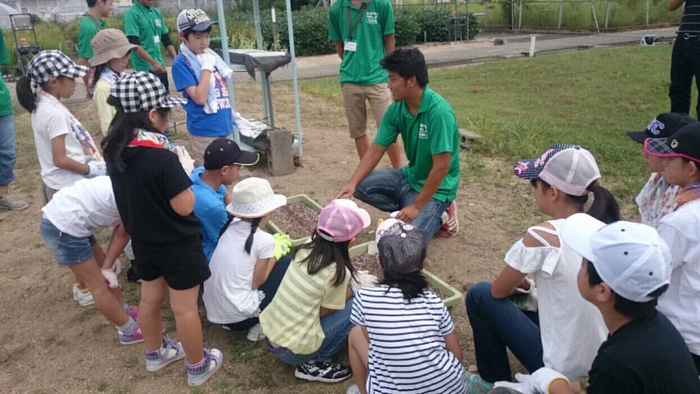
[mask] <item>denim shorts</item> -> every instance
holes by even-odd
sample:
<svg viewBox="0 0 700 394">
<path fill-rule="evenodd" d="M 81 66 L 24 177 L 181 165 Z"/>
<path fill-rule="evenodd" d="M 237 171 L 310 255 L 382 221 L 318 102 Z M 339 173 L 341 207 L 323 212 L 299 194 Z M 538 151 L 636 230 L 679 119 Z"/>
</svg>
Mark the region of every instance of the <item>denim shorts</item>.
<svg viewBox="0 0 700 394">
<path fill-rule="evenodd" d="M 40 227 L 41 235 L 47 247 L 57 260 L 59 265 L 66 266 L 74 265 L 83 263 L 93 258 L 92 246 L 97 243 L 94 236 L 78 238 L 65 233 L 56 228 L 48 219 L 42 216 Z"/>
<path fill-rule="evenodd" d="M 16 163 L 15 138 L 15 124 L 13 115 L 8 115 L 4 116 L 0 116 L 0 186 L 4 186 L 9 184 L 14 180 L 15 176 L 13 171 Z"/>
</svg>

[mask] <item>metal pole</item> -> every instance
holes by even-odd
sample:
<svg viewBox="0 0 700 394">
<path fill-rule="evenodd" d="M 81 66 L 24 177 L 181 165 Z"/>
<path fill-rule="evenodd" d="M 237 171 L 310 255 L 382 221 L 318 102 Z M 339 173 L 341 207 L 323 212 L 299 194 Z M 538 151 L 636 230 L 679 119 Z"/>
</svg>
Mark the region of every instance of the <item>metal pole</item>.
<svg viewBox="0 0 700 394">
<path fill-rule="evenodd" d="M 522 29 L 521 28 L 522 23 L 523 5 L 523 1 L 521 0 L 519 2 L 519 13 L 518 30 Z"/>
<path fill-rule="evenodd" d="M 223 59 L 225 63 L 230 65 L 230 59 L 228 37 L 226 25 L 226 21 L 224 13 L 223 0 L 216 0 L 221 40 Z M 236 111 L 236 104 L 233 77 L 232 74 L 227 80 L 227 85 L 229 93 L 229 100 L 233 111 Z M 234 126 L 234 139 L 238 144 L 240 141 L 239 130 Z"/>
<path fill-rule="evenodd" d="M 256 46 L 258 50 L 263 50 L 263 45 L 260 22 L 260 16 L 258 0 L 253 0 L 254 18 L 255 27 L 256 33 Z M 261 81 L 262 91 L 262 95 L 264 114 L 264 118 L 269 121 L 270 118 L 268 100 L 269 100 L 268 93 L 265 88 L 267 85 L 266 80 L 267 78 L 263 72 L 258 72 Z"/>
<path fill-rule="evenodd" d="M 484 30 L 487 29 L 488 25 L 488 1 L 484 2 Z"/>
<path fill-rule="evenodd" d="M 649 23 L 649 11 L 650 5 L 649 0 L 646 0 L 646 13 L 645 26 L 648 27 Z"/>
<path fill-rule="evenodd" d="M 606 3 L 606 7 L 605 26 L 605 30 L 607 33 L 608 29 L 609 23 L 610 3 L 610 0 L 607 0 Z"/>
<path fill-rule="evenodd" d="M 293 28 L 291 0 L 286 0 L 286 8 L 289 40 L 293 83 L 294 97 L 295 106 L 296 130 L 297 136 L 299 157 L 303 157 L 302 130 L 301 126 L 300 105 L 298 87 L 297 72 L 295 56 L 294 33 Z"/>
<path fill-rule="evenodd" d="M 559 6 L 558 25 L 558 30 L 561 30 L 562 23 L 563 9 L 563 1 L 561 1 L 559 2 Z"/>
<path fill-rule="evenodd" d="M 598 23 L 595 9 L 593 0 L 590 0 L 591 7 L 594 20 L 594 22 L 597 33 L 600 33 L 600 31 Z"/>
</svg>

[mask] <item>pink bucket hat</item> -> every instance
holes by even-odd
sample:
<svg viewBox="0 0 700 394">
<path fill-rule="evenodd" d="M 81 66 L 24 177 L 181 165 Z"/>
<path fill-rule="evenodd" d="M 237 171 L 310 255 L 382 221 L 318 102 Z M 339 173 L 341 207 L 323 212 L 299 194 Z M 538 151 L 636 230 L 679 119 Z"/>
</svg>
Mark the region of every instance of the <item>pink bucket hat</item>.
<svg viewBox="0 0 700 394">
<path fill-rule="evenodd" d="M 371 220 L 367 211 L 358 207 L 356 203 L 348 199 L 337 199 L 332 201 L 322 209 L 319 216 L 317 230 L 317 234 L 321 237 L 329 241 L 336 242 L 342 242 L 349 241 L 356 237 L 362 229 L 367 228 L 370 224 Z"/>
</svg>

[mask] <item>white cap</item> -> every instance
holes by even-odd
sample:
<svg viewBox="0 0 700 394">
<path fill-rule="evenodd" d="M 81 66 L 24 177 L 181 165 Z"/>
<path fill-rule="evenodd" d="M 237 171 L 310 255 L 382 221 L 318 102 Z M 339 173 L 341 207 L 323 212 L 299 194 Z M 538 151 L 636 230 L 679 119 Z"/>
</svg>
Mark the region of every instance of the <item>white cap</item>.
<svg viewBox="0 0 700 394">
<path fill-rule="evenodd" d="M 655 299 L 648 295 L 670 281 L 672 258 L 668 247 L 655 229 L 644 224 L 620 221 L 607 225 L 585 213 L 577 213 L 565 220 L 560 232 L 562 242 L 592 263 L 602 280 L 618 295 L 633 302 L 645 302 Z"/>
</svg>

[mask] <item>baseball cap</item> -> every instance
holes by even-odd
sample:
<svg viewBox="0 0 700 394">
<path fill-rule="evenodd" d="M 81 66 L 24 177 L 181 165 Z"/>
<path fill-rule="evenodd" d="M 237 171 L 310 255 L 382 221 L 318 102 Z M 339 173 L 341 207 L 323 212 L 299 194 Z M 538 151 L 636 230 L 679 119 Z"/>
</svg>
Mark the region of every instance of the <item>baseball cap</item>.
<svg viewBox="0 0 700 394">
<path fill-rule="evenodd" d="M 635 141 L 642 143 L 648 138 L 667 138 L 673 134 L 682 127 L 688 124 L 695 122 L 696 120 L 689 116 L 684 114 L 674 113 L 662 113 L 652 120 L 644 131 L 628 131 L 626 134 Z"/>
<path fill-rule="evenodd" d="M 644 145 L 645 150 L 649 155 L 659 157 L 682 157 L 700 163 L 700 122 L 694 122 L 683 127 L 666 139 L 646 139 Z"/>
<path fill-rule="evenodd" d="M 69 57 L 62 52 L 57 50 L 46 50 L 40 52 L 32 58 L 28 64 L 29 76 L 32 82 L 32 89 L 35 94 L 37 87 L 42 85 L 52 79 L 60 77 L 77 78 L 85 76 L 88 72 L 89 68 L 85 66 L 78 65 L 72 61 Z"/>
<path fill-rule="evenodd" d="M 377 232 L 379 256 L 385 270 L 393 272 L 406 274 L 420 270 L 426 258 L 426 248 L 423 231 L 419 228 L 413 226 L 396 220 L 379 234 L 379 227 Z"/>
<path fill-rule="evenodd" d="M 150 73 L 139 72 L 135 72 L 120 79 L 111 89 L 110 94 L 119 100 L 122 107 L 125 113 L 135 113 L 145 111 L 150 111 L 151 109 L 170 108 L 186 104 L 188 100 L 170 97 L 164 87 L 159 78 Z"/>
<path fill-rule="evenodd" d="M 590 152 L 577 145 L 573 145 L 557 143 L 545 152 L 540 158 L 521 160 L 514 164 L 514 174 L 520 178 L 529 180 L 536 179 L 541 179 L 557 189 L 569 195 L 583 196 L 588 194 L 588 186 L 601 177 L 600 172 L 594 157 Z"/>
<path fill-rule="evenodd" d="M 367 211 L 358 207 L 356 203 L 348 199 L 334 199 L 320 211 L 318 222 L 317 234 L 324 239 L 335 242 L 343 242 L 348 241 L 356 237 L 363 228 L 367 228 L 370 224 L 371 219 Z"/>
<path fill-rule="evenodd" d="M 215 140 L 208 145 L 204 153 L 204 168 L 207 170 L 217 170 L 225 166 L 229 166 L 234 164 L 244 166 L 254 165 L 259 161 L 259 153 L 249 152 L 241 150 L 237 143 L 227 138 L 222 137 Z"/>
<path fill-rule="evenodd" d="M 559 234 L 563 243 L 592 263 L 602 280 L 617 294 L 633 302 L 646 302 L 654 299 L 648 295 L 670 281 L 672 258 L 668 247 L 654 228 L 640 223 L 620 221 L 607 225 L 587 214 L 577 213 L 566 219 Z"/>
<path fill-rule="evenodd" d="M 98 32 L 93 38 L 91 42 L 91 46 L 93 50 L 94 56 L 89 60 L 90 66 L 97 66 L 107 63 L 113 59 L 118 59 L 123 57 L 130 51 L 139 46 L 130 43 L 125 35 L 121 30 L 115 29 L 105 29 Z"/>
<path fill-rule="evenodd" d="M 204 11 L 200 9 L 193 9 L 189 8 L 182 11 L 178 16 L 176 21 L 178 30 L 178 33 L 189 29 L 195 32 L 200 32 L 205 31 L 214 25 L 218 24 L 218 22 L 212 21 Z"/>
</svg>

